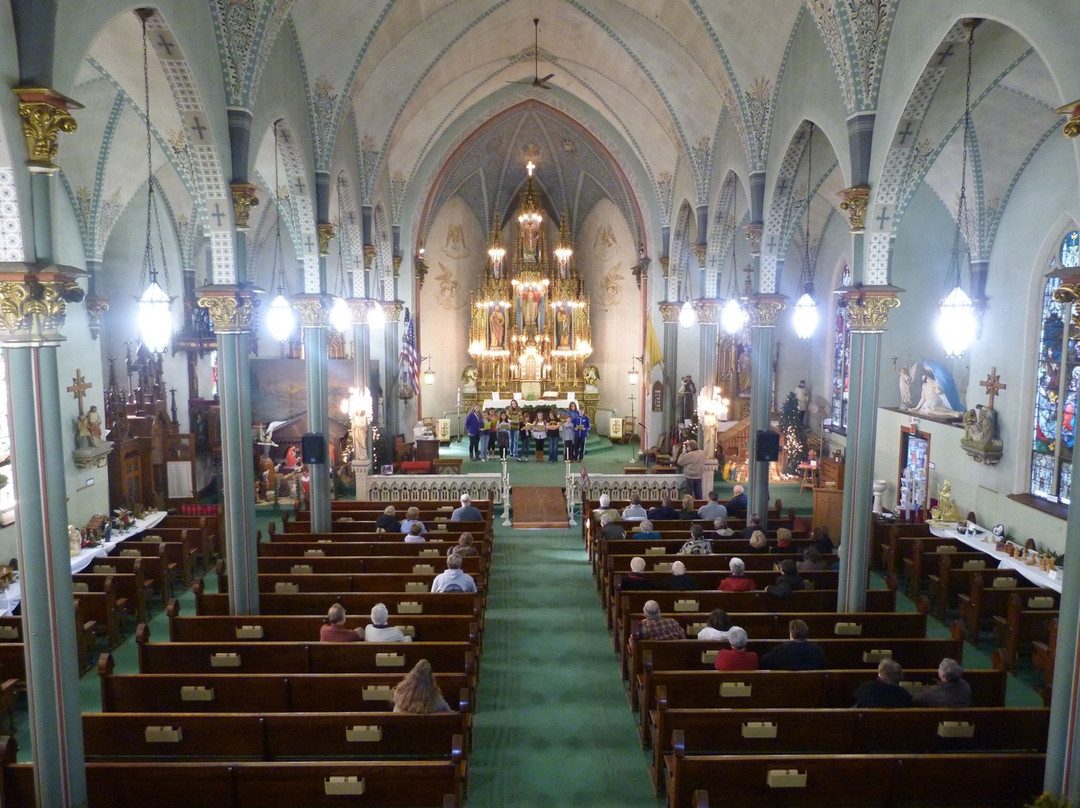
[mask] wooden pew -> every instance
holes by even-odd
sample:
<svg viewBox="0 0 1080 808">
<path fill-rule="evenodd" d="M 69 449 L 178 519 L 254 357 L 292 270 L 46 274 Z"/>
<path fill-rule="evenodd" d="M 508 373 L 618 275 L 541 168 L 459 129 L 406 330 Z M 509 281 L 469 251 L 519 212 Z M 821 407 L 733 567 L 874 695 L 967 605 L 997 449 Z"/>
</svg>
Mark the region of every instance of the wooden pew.
<svg viewBox="0 0 1080 808">
<path fill-rule="evenodd" d="M 851 706 L 855 689 L 873 675 L 865 669 L 789 672 L 783 671 L 725 672 L 709 671 L 655 671 L 651 678 L 650 690 L 642 707 L 644 716 L 659 705 L 669 708 L 735 708 L 739 709 L 777 707 L 818 708 L 847 708 Z M 965 680 L 971 685 L 974 707 L 1001 707 L 1005 705 L 1007 676 L 1003 670 L 969 670 L 965 670 Z M 939 681 L 936 664 L 932 669 L 904 669 L 904 686 L 913 692 Z"/>
<path fill-rule="evenodd" d="M 81 572 L 73 575 L 73 587 L 75 592 L 100 592 L 111 591 L 115 594 L 117 608 L 122 612 L 132 615 L 137 622 L 146 622 L 148 618 L 148 593 L 152 586 L 140 571 L 133 573 L 107 573 Z"/>
<path fill-rule="evenodd" d="M 663 759 L 665 754 L 721 754 L 735 749 L 744 754 L 831 754 L 904 753 L 933 754 L 946 752 L 1003 751 L 1045 752 L 1050 712 L 1045 708 L 949 708 L 861 709 L 656 709 L 650 715 L 650 737 L 653 741 L 651 770 L 658 795 L 663 785 Z"/>
<path fill-rule="evenodd" d="M 434 556 L 333 556 L 329 557 L 281 556 L 260 556 L 257 562 L 258 572 L 262 574 L 309 574 L 366 573 L 396 574 L 409 573 L 439 573 L 446 570 L 446 551 Z M 462 559 L 464 572 L 474 575 L 487 572 L 487 558 L 482 556 L 467 556 Z M 224 570 L 223 562 L 219 560 L 217 570 L 220 576 Z"/>
<path fill-rule="evenodd" d="M 254 641 L 291 642 L 316 639 L 325 618 L 314 615 L 180 616 L 178 602 L 173 600 L 168 607 L 170 642 L 221 642 Z M 415 640 L 442 642 L 469 642 L 479 648 L 480 639 L 478 624 L 471 615 L 393 615 L 388 618 L 389 625 L 399 627 Z M 370 624 L 369 615 L 350 615 L 344 624 L 351 629 Z M 252 632 L 251 627 L 257 627 L 260 631 Z"/>
<path fill-rule="evenodd" d="M 265 574 L 260 572 L 257 576 L 258 592 L 263 593 L 325 593 L 348 592 L 373 592 L 428 593 L 436 576 L 445 570 L 445 563 L 442 568 L 428 573 L 402 573 L 306 574 L 299 573 Z M 481 597 L 485 595 L 487 581 L 485 573 L 475 572 L 472 576 Z M 218 591 L 228 593 L 228 577 L 222 574 L 218 580 Z"/>
<path fill-rule="evenodd" d="M 90 762 L 85 766 L 89 808 L 144 808 L 150 803 L 156 808 L 285 808 L 355 805 L 360 796 L 364 805 L 452 808 L 462 805 L 463 781 L 458 760 L 418 760 L 262 762 L 228 761 L 160 763 L 156 762 Z M 5 806 L 34 806 L 34 774 L 32 764 L 15 764 L 14 744 L 4 738 L 0 751 L 2 766 L 2 791 Z"/>
<path fill-rule="evenodd" d="M 117 607 L 115 595 L 111 589 L 104 592 L 75 592 L 74 596 L 85 627 L 90 622 L 90 627 L 97 635 L 105 637 L 107 647 L 111 649 L 120 644 L 123 624 L 123 614 Z"/>
<path fill-rule="evenodd" d="M 179 576 L 184 589 L 188 587 L 193 579 L 204 543 L 202 531 L 197 528 L 169 528 L 158 525 L 145 533 L 141 540 L 152 542 L 159 538 L 162 544 L 162 554 Z"/>
<path fill-rule="evenodd" d="M 910 597 L 917 600 L 930 574 L 939 570 L 941 556 L 951 555 L 953 565 L 961 569 L 966 562 L 986 562 L 989 557 L 983 552 L 970 550 L 967 545 L 954 541 L 950 544 L 940 543 L 946 541 L 935 537 L 932 541 L 926 538 L 916 538 L 908 556 L 902 559 L 903 567 L 902 575 L 907 580 L 907 591 Z"/>
<path fill-rule="evenodd" d="M 963 641 L 959 638 L 811 638 L 823 649 L 828 666 L 839 669 L 863 669 L 872 674 L 883 656 L 890 656 L 906 667 L 925 669 L 936 667 L 943 658 L 950 657 L 962 662 Z M 631 705 L 634 709 L 646 700 L 650 689 L 650 681 L 655 672 L 674 670 L 707 670 L 713 667 L 716 649 L 729 647 L 726 642 L 710 640 L 652 640 L 638 641 L 631 638 L 629 680 Z M 777 645 L 781 639 L 751 639 L 746 647 L 762 656 Z"/>
<path fill-rule="evenodd" d="M 899 560 L 904 554 L 903 548 L 908 539 L 932 536 L 927 523 L 905 524 L 874 523 L 871 543 L 875 558 L 871 559 L 884 574 L 896 575 L 903 563 Z"/>
<path fill-rule="evenodd" d="M 921 755 L 797 755 L 776 757 L 767 755 L 681 755 L 677 752 L 665 757 L 665 774 L 670 808 L 692 805 L 696 808 L 735 806 L 742 808 L 774 808 L 778 806 L 857 806 L 861 808 L 918 808 L 970 806 L 1008 806 L 1016 808 L 1041 793 L 1046 756 L 1032 753 L 992 753 Z"/>
<path fill-rule="evenodd" d="M 1000 577 L 1019 577 L 1015 571 L 997 568 L 988 556 L 983 559 L 964 559 L 956 554 L 944 553 L 937 560 L 938 565 L 937 573 L 928 575 L 929 591 L 925 604 L 934 616 L 944 621 L 947 615 L 948 610 L 958 603 L 959 595 L 969 593 L 974 579 L 981 579 L 984 585 L 992 585 L 993 579 Z"/>
<path fill-rule="evenodd" d="M 207 567 L 211 560 L 220 554 L 220 539 L 222 535 L 221 516 L 217 514 L 211 515 L 195 515 L 169 514 L 158 526 L 165 528 L 189 528 L 196 529 L 201 539 L 198 551 L 203 568 Z"/>
<path fill-rule="evenodd" d="M 122 556 L 128 554 L 133 554 L 137 551 L 142 556 L 157 556 L 161 558 L 173 587 L 178 582 L 183 590 L 190 586 L 193 577 L 191 557 L 187 554 L 184 542 L 170 541 L 156 541 L 144 539 L 142 540 L 126 540 L 119 547 L 118 554 Z"/>
<path fill-rule="evenodd" d="M 995 642 L 1001 665 L 1007 670 L 1011 670 L 1015 667 L 1021 648 L 1026 650 L 1036 642 L 1046 643 L 1049 638 L 1051 623 L 1057 620 L 1058 609 L 1025 609 L 1020 595 L 1012 594 L 1007 601 L 1006 616 L 995 615 L 993 619 Z"/>
<path fill-rule="evenodd" d="M 96 632 L 96 625 L 94 620 L 84 619 L 79 600 L 74 598 L 73 603 L 75 625 L 77 656 L 79 663 L 80 674 L 84 673 L 94 665 L 91 658 Z M 0 643 L 23 643 L 23 616 L 11 615 L 0 616 Z M 2 706 L 2 697 L 0 697 L 0 706 Z"/>
<path fill-rule="evenodd" d="M 457 712 L 434 713 L 419 721 L 410 714 L 387 712 L 337 713 L 98 713 L 82 715 L 85 753 L 88 760 L 155 760 L 164 761 L 229 759 L 270 760 L 310 760 L 326 758 L 452 758 L 464 762 L 465 744 L 469 715 Z"/>
<path fill-rule="evenodd" d="M 340 712 L 344 704 L 354 711 L 389 711 L 392 707 L 392 689 L 403 677 L 403 673 L 287 674 L 250 674 L 246 676 L 227 674 L 114 674 L 115 663 L 111 654 L 101 654 L 98 665 L 103 712 L 188 712 L 203 713 L 240 712 L 263 713 L 292 712 Z M 452 709 L 464 712 L 472 709 L 472 686 L 468 675 L 463 672 L 438 673 L 437 682 L 444 697 Z"/>
<path fill-rule="evenodd" d="M 310 523 L 304 522 L 299 523 L 289 522 L 282 531 L 272 536 L 271 540 L 279 540 L 291 541 L 298 537 L 309 537 L 326 541 L 341 540 L 364 541 L 391 540 L 403 538 L 403 533 L 377 532 L 373 522 L 334 521 L 328 533 L 311 533 Z M 450 522 L 449 517 L 445 517 L 446 521 L 422 520 L 428 535 L 453 535 L 455 542 L 458 535 L 463 532 L 470 532 L 474 537 L 488 540 L 492 538 L 493 526 L 491 522 Z"/>
<path fill-rule="evenodd" d="M 449 550 L 457 542 L 441 538 L 437 541 L 431 540 L 423 544 L 415 543 L 377 541 L 367 542 L 334 542 L 329 546 L 301 541 L 297 542 L 262 542 L 257 545 L 259 557 L 350 557 L 400 556 L 445 558 Z M 478 538 L 472 543 L 481 556 L 491 558 L 491 543 Z M 313 549 L 323 551 L 321 556 L 308 554 Z"/>
<path fill-rule="evenodd" d="M 1046 642 L 1037 641 L 1033 642 L 1033 650 L 1032 661 L 1035 669 L 1041 673 L 1044 685 L 1043 690 L 1044 705 L 1049 705 L 1053 682 L 1058 628 L 1058 621 L 1055 617 L 1048 626 L 1048 637 Z"/>
<path fill-rule="evenodd" d="M 474 616 L 483 631 L 483 602 L 480 596 L 469 593 L 453 593 L 355 592 L 286 594 L 271 592 L 260 594 L 259 606 L 261 614 L 300 614 L 325 616 L 330 605 L 340 602 L 349 614 L 368 614 L 376 603 L 384 603 L 391 614 L 465 614 Z M 230 614 L 228 593 L 206 593 L 200 579 L 195 582 L 196 610 L 198 615 L 226 615 Z"/>
<path fill-rule="evenodd" d="M 1044 588 L 1031 586 L 997 587 L 993 585 L 984 585 L 981 579 L 973 579 L 971 588 L 968 594 L 959 596 L 959 611 L 965 637 L 972 643 L 977 643 L 978 637 L 984 625 L 992 625 L 994 615 L 1006 615 L 1009 598 L 1014 594 L 1020 597 L 1025 608 L 1058 608 L 1060 595 L 1052 590 Z M 1002 576 L 1014 580 L 1012 576 Z"/>
<path fill-rule="evenodd" d="M 120 573 L 142 575 L 148 592 L 153 591 L 157 593 L 163 607 L 171 595 L 171 582 L 163 561 L 160 556 L 144 555 L 139 556 L 127 555 L 111 555 L 93 561 L 87 571 L 100 574 L 111 574 Z"/>
</svg>

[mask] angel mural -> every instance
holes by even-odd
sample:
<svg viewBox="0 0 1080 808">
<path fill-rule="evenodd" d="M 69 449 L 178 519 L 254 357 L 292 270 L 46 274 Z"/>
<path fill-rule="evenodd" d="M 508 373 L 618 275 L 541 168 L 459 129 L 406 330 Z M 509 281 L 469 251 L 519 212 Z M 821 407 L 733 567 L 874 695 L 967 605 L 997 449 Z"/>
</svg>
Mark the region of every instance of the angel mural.
<svg viewBox="0 0 1080 808">
<path fill-rule="evenodd" d="M 604 272 L 601 278 L 601 288 L 602 292 L 601 303 L 606 309 L 614 308 L 620 304 L 623 281 L 621 270 L 622 263 L 620 261 L 608 270 Z"/>
<path fill-rule="evenodd" d="M 454 273 L 443 262 L 438 262 L 440 272 L 434 277 L 438 285 L 436 292 L 436 301 L 440 307 L 449 310 L 460 308 L 458 301 L 459 282 L 455 278 Z"/>
<path fill-rule="evenodd" d="M 598 226 L 595 234 L 592 248 L 593 258 L 598 262 L 604 262 L 614 257 L 618 248 L 618 243 L 611 224 L 607 223 L 603 223 Z"/>
<path fill-rule="evenodd" d="M 470 253 L 466 243 L 463 225 L 459 223 L 449 225 L 447 231 L 444 246 L 444 251 L 447 256 L 454 259 L 461 259 L 468 258 Z"/>
</svg>

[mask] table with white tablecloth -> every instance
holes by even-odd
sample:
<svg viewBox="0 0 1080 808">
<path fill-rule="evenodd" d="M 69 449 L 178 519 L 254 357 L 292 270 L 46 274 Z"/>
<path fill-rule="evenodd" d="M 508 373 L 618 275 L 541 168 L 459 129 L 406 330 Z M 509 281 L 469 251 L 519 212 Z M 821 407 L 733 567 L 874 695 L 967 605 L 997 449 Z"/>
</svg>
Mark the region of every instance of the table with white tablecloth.
<svg viewBox="0 0 1080 808">
<path fill-rule="evenodd" d="M 929 522 L 931 534 L 939 537 L 955 539 L 977 550 L 985 553 L 998 561 L 999 569 L 1012 569 L 1036 586 L 1044 587 L 1060 593 L 1062 589 L 1062 570 L 1047 572 L 1035 565 L 1028 564 L 1025 558 L 1010 556 L 1005 552 L 996 549 L 997 539 L 992 532 L 969 522 L 968 526 L 976 530 L 975 534 L 958 531 L 956 523 Z M 1030 550 L 1025 556 L 1030 559 Z"/>
<path fill-rule="evenodd" d="M 73 575 L 89 567 L 94 560 L 109 555 L 121 543 L 138 535 L 160 523 L 168 515 L 163 510 L 149 513 L 141 519 L 136 520 L 131 527 L 123 531 L 112 531 L 109 540 L 95 547 L 84 547 L 78 555 L 71 556 L 71 571 Z M 4 590 L 0 592 L 0 615 L 12 613 L 21 603 L 21 583 L 17 579 Z"/>
</svg>

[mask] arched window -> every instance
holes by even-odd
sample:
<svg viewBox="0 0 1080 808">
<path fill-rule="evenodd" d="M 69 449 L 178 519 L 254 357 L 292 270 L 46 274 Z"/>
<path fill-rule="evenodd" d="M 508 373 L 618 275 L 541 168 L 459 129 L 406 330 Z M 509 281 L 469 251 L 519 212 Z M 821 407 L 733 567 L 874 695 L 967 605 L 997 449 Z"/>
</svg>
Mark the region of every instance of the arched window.
<svg viewBox="0 0 1080 808">
<path fill-rule="evenodd" d="M 1076 413 L 1080 388 L 1080 334 L 1071 327 L 1072 305 L 1055 301 L 1054 293 L 1061 283 L 1060 277 L 1050 277 L 1044 288 L 1036 376 L 1030 490 L 1031 495 L 1057 502 L 1069 504 L 1073 447 L 1076 429 Z M 1080 268 L 1080 231 L 1072 231 L 1065 236 L 1061 244 L 1058 259 L 1064 269 Z"/>
</svg>

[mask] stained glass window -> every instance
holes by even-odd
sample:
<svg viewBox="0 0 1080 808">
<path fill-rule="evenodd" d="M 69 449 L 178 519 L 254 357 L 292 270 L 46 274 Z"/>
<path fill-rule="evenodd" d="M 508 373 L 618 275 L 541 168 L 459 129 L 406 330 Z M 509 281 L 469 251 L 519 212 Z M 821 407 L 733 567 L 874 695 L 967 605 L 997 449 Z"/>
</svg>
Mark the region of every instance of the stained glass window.
<svg viewBox="0 0 1080 808">
<path fill-rule="evenodd" d="M 848 331 L 841 308 L 837 305 L 834 316 L 831 409 L 830 420 L 832 427 L 841 430 L 846 429 L 848 413 L 848 404 L 850 373 L 850 343 Z M 841 274 L 841 286 L 849 286 L 851 281 L 850 269 L 845 266 Z"/>
<path fill-rule="evenodd" d="M 1054 301 L 1053 294 L 1061 282 L 1060 278 L 1052 277 L 1047 280 L 1041 303 L 1041 323 L 1036 370 L 1030 491 L 1035 496 L 1067 504 L 1070 500 L 1072 454 L 1076 430 L 1076 413 L 1080 391 L 1080 335 L 1072 324 L 1071 305 Z M 1072 231 L 1063 239 L 1059 255 L 1061 263 L 1068 268 L 1080 267 L 1080 231 Z"/>
</svg>

